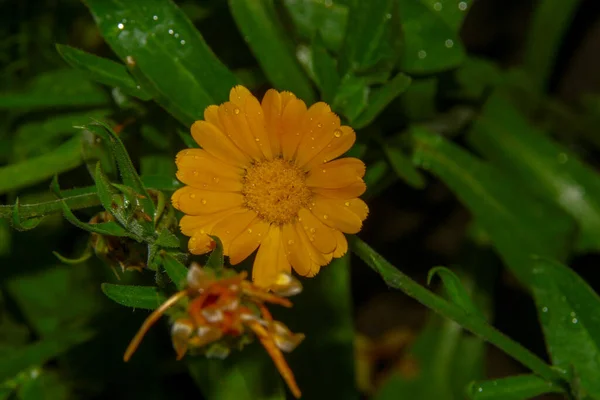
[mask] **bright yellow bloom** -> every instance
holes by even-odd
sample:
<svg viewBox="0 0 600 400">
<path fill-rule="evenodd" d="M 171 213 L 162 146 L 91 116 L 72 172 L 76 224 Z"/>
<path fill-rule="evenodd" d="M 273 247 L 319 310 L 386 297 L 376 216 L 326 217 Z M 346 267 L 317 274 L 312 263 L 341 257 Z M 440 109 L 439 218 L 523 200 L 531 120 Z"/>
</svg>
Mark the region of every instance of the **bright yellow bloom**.
<svg viewBox="0 0 600 400">
<path fill-rule="evenodd" d="M 173 206 L 186 214 L 180 221 L 181 232 L 190 237 L 188 250 L 194 254 L 203 254 L 211 250 L 214 245 L 208 234 L 219 236 L 232 265 L 240 263 L 258 249 L 252 275 L 255 284 L 266 288 L 275 282 L 280 272 L 291 272 L 292 267 L 300 276 L 313 276 L 334 257 L 340 257 L 346 253 L 348 246 L 344 233 L 358 233 L 368 213 L 368 206 L 358 197 L 367 189 L 363 180 L 365 165 L 361 160 L 354 158 L 335 159 L 351 148 L 357 136 L 351 127 L 341 125 L 339 117 L 323 101 L 308 107 L 290 92 L 267 91 L 261 103 L 243 86 L 235 86 L 230 93 L 230 101 L 218 106 L 209 106 L 204 113 L 204 121 L 196 121 L 191 128 L 191 135 L 203 149 L 186 149 L 177 154 L 177 178 L 186 185 L 172 195 Z"/>
</svg>

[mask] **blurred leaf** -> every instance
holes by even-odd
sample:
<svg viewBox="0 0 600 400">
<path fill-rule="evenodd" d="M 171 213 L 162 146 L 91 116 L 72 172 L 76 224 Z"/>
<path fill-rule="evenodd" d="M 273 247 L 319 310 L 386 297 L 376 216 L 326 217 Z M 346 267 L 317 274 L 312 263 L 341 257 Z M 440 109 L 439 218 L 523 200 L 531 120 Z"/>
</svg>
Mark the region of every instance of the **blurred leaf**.
<svg viewBox="0 0 600 400">
<path fill-rule="evenodd" d="M 414 166 L 405 154 L 397 147 L 388 143 L 383 143 L 382 148 L 392 168 L 396 175 L 412 186 L 421 189 L 425 187 L 426 183 L 423 176 Z"/>
<path fill-rule="evenodd" d="M 29 377 L 30 378 L 23 382 L 18 391 L 18 398 L 21 400 L 45 400 L 66 399 L 71 398 L 70 388 L 66 381 L 62 380 L 60 376 L 56 373 L 35 368 L 28 372 Z"/>
<path fill-rule="evenodd" d="M 438 88 L 438 78 L 428 78 L 426 79 L 413 79 L 410 85 L 404 93 L 399 98 L 402 108 L 403 113 L 406 119 L 414 122 L 433 119 L 437 113 L 435 101 Z"/>
<path fill-rule="evenodd" d="M 426 5 L 440 17 L 453 31 L 458 32 L 467 13 L 467 11 L 471 6 L 472 0 L 419 0 Z"/>
<path fill-rule="evenodd" d="M 67 63 L 73 67 L 86 73 L 91 80 L 114 87 L 118 87 L 123 90 L 126 94 L 136 97 L 142 100 L 150 100 L 151 96 L 140 87 L 129 74 L 126 67 L 122 64 L 91 54 L 69 46 L 57 44 L 56 46 L 57 50 Z"/>
<path fill-rule="evenodd" d="M 536 375 L 520 375 L 500 379 L 484 381 L 474 382 L 470 385 L 467 391 L 468 398 L 474 400 L 527 400 L 546 393 L 563 393 L 564 391 L 556 385 Z"/>
<path fill-rule="evenodd" d="M 497 85 L 502 82 L 502 72 L 499 67 L 491 61 L 485 59 L 473 57 L 467 57 L 464 62 L 455 72 L 455 78 L 459 86 L 459 95 L 463 97 L 472 98 L 480 98 L 486 94 L 484 90 Z"/>
<path fill-rule="evenodd" d="M 155 244 L 162 247 L 171 248 L 179 248 L 180 244 L 179 240 L 176 235 L 171 232 L 167 229 L 162 229 L 159 234 L 156 240 Z"/>
<path fill-rule="evenodd" d="M 402 73 L 399 73 L 391 80 L 381 85 L 381 87 L 371 91 L 369 95 L 368 106 L 353 122 L 353 126 L 355 129 L 359 129 L 368 125 L 397 97 L 407 89 L 411 82 L 411 78 Z"/>
<path fill-rule="evenodd" d="M 381 276 L 390 287 L 401 290 L 406 294 L 440 315 L 452 320 L 459 324 L 464 328 L 479 336 L 483 339 L 497 347 L 541 376 L 549 379 L 562 380 L 562 374 L 548 365 L 541 359 L 527 349 L 503 334 L 490 325 L 484 320 L 467 313 L 459 306 L 444 299 L 425 288 L 400 271 L 372 249 L 367 244 L 356 237 L 352 237 L 350 241 L 352 251 L 356 253 L 365 263 Z"/>
<path fill-rule="evenodd" d="M 452 28 L 440 17 L 438 12 L 430 10 L 422 1 L 414 0 L 397 0 L 402 11 L 401 19 L 404 36 L 404 46 L 400 63 L 401 70 L 411 74 L 428 74 L 454 68 L 461 64 L 465 56 L 465 51 L 456 30 Z"/>
<path fill-rule="evenodd" d="M 96 106 L 105 105 L 109 102 L 109 98 L 105 92 L 99 87 L 89 82 L 82 72 L 69 69 L 60 69 L 41 74 L 30 81 L 28 88 L 20 91 L 13 91 L 0 93 L 0 109 L 36 109 L 52 107 L 83 106 Z"/>
<path fill-rule="evenodd" d="M 187 126 L 196 120 L 202 119 L 202 112 L 207 106 L 225 101 L 231 88 L 237 83 L 235 76 L 219 61 L 190 21 L 173 2 L 166 0 L 132 0 L 126 3 L 116 0 L 86 0 L 85 4 L 88 6 L 104 38 L 119 57 L 128 67 L 140 85 L 145 89 L 164 107 Z"/>
<path fill-rule="evenodd" d="M 187 277 L 188 269 L 174 257 L 168 254 L 164 254 L 163 259 L 163 266 L 167 274 L 171 280 L 176 286 L 179 291 L 185 288 L 187 283 Z"/>
<path fill-rule="evenodd" d="M 401 36 L 396 30 L 398 26 L 398 13 L 396 7 L 396 0 L 372 0 L 368 2 L 362 1 L 353 1 L 350 6 L 345 37 L 340 58 L 340 66 L 341 74 L 345 75 L 349 72 L 363 73 L 372 68 L 377 67 L 382 70 L 391 70 L 397 59 Z"/>
<path fill-rule="evenodd" d="M 582 0 L 563 1 L 549 0 L 540 0 L 536 5 L 532 18 L 526 43 L 526 48 L 524 54 L 524 66 L 534 86 L 540 91 L 544 90 L 551 75 L 555 68 L 556 57 L 558 56 L 558 51 L 569 28 L 572 27 L 571 23 Z"/>
<path fill-rule="evenodd" d="M 176 171 L 176 165 L 173 157 L 169 155 L 148 155 L 140 157 L 140 169 L 142 178 L 147 175 L 153 176 L 168 176 L 175 177 Z"/>
<path fill-rule="evenodd" d="M 388 163 L 385 159 L 380 159 L 372 164 L 368 164 L 364 178 L 364 180 L 367 186 L 367 190 L 363 197 L 365 199 L 369 199 L 374 197 L 380 193 L 397 180 L 396 174 L 387 174 L 390 168 Z"/>
<path fill-rule="evenodd" d="M 146 189 L 143 185 L 135 169 L 127 151 L 123 143 L 117 134 L 112 130 L 108 124 L 100 122 L 98 125 L 87 125 L 87 129 L 109 142 L 121 174 L 123 184 L 133 189 L 138 195 L 136 200 L 141 204 L 145 213 L 151 217 L 155 217 L 155 206 Z"/>
<path fill-rule="evenodd" d="M 38 226 L 41 221 L 42 221 L 42 217 L 33 217 L 22 219 L 22 216 L 20 212 L 20 202 L 18 196 L 15 203 L 15 204 L 12 210 L 12 218 L 11 222 L 13 228 L 19 231 L 24 231 L 28 230 L 33 229 Z"/>
<path fill-rule="evenodd" d="M 224 266 L 224 256 L 223 245 L 220 239 L 216 236 L 209 235 L 214 242 L 215 242 L 215 246 L 208 258 L 205 266 L 211 268 L 215 270 L 221 270 Z"/>
<path fill-rule="evenodd" d="M 306 337 L 296 350 L 287 356 L 305 398 L 310 399 L 358 399 L 359 395 L 355 386 L 354 353 L 354 332 L 350 283 L 350 257 L 347 255 L 333 261 L 321 270 L 317 276 L 305 281 L 303 294 L 293 298 L 294 308 L 278 313 L 292 331 L 305 333 Z M 315 355 L 319 355 L 316 360 Z"/>
<path fill-rule="evenodd" d="M 3 356 L 0 362 L 0 383 L 14 376 L 29 367 L 42 365 L 72 348 L 90 339 L 94 335 L 88 330 L 80 330 L 73 329 L 60 332 L 53 336 L 42 339 L 25 347 L 23 347 Z"/>
<path fill-rule="evenodd" d="M 360 115 L 365 109 L 367 107 L 370 90 L 368 82 L 366 78 L 356 77 L 348 73 L 342 80 L 336 92 L 335 97 L 332 103 L 332 108 L 345 116 L 350 121 L 352 121 Z"/>
<path fill-rule="evenodd" d="M 490 235 L 496 249 L 512 272 L 524 283 L 530 283 L 532 275 L 530 255 L 534 253 L 554 256 L 560 259 L 565 257 L 570 247 L 574 227 L 572 219 L 559 209 L 532 196 L 500 171 L 476 158 L 440 136 L 420 127 L 415 127 L 411 130 L 415 146 L 413 162 L 436 175 L 452 189 L 460 200 L 465 204 L 478 222 Z"/>
<path fill-rule="evenodd" d="M 460 278 L 449 269 L 445 267 L 436 267 L 429 270 L 427 282 L 429 286 L 433 277 L 437 274 L 442 281 L 445 292 L 449 300 L 455 303 L 469 314 L 484 319 L 482 312 L 477 307 L 466 290 L 461 283 Z"/>
<path fill-rule="evenodd" d="M 348 7 L 337 3 L 329 3 L 312 0 L 284 0 L 283 3 L 298 31 L 305 39 L 310 40 L 318 35 L 322 38 L 326 48 L 337 53 L 342 46 L 348 15 Z"/>
<path fill-rule="evenodd" d="M 17 163 L 8 165 L 0 168 L 0 194 L 30 186 L 48 179 L 55 175 L 75 168 L 83 163 L 81 152 L 81 137 L 77 135 L 65 143 L 43 155 Z M 19 176 L 19 180 L 14 178 Z"/>
<path fill-rule="evenodd" d="M 229 7 L 238 27 L 244 38 L 249 45 L 266 75 L 275 88 L 282 90 L 289 90 L 308 103 L 314 103 L 314 95 L 312 91 L 310 82 L 302 70 L 295 57 L 293 43 L 287 39 L 287 35 L 281 24 L 274 8 L 272 0 L 229 0 Z"/>
<path fill-rule="evenodd" d="M 548 350 L 554 365 L 566 371 L 574 370 L 578 386 L 593 398 L 600 399 L 600 381 L 597 376 L 600 369 L 600 298 L 586 282 L 571 269 L 559 263 L 546 259 L 537 258 L 533 261 L 534 269 L 533 291 Z"/>
<path fill-rule="evenodd" d="M 340 82 L 340 77 L 337 68 L 337 60 L 330 54 L 328 52 L 323 43 L 323 39 L 318 35 L 314 37 L 311 46 L 311 54 L 312 70 L 314 75 L 315 81 L 321 92 L 322 100 L 328 103 L 333 101 L 336 91 Z"/>
<path fill-rule="evenodd" d="M 581 229 L 581 234 L 578 241 L 578 247 L 580 251 L 600 250 L 600 175 L 590 167 L 586 165 L 567 149 L 551 139 L 539 129 L 531 125 L 505 96 L 497 93 L 488 100 L 480 117 L 476 122 L 468 137 L 470 142 L 485 156 L 490 159 L 500 168 L 504 169 L 532 191 L 554 202 L 577 221 Z"/>
<path fill-rule="evenodd" d="M 121 305 L 129 307 L 154 310 L 168 299 L 154 286 L 138 286 L 103 283 L 101 286 L 103 293 L 112 300 Z"/>
<path fill-rule="evenodd" d="M 141 179 L 143 184 L 146 188 L 164 191 L 174 191 L 182 186 L 181 182 L 172 176 L 163 176 L 153 175 L 151 176 L 142 176 Z"/>
<path fill-rule="evenodd" d="M 169 146 L 169 139 L 168 135 L 164 132 L 159 131 L 158 129 L 151 125 L 142 125 L 140 130 L 143 138 L 148 142 L 158 149 L 163 150 L 168 150 Z"/>
<path fill-rule="evenodd" d="M 12 245 L 12 234 L 10 225 L 7 219 L 0 219 L 0 258 L 10 254 Z"/>
</svg>

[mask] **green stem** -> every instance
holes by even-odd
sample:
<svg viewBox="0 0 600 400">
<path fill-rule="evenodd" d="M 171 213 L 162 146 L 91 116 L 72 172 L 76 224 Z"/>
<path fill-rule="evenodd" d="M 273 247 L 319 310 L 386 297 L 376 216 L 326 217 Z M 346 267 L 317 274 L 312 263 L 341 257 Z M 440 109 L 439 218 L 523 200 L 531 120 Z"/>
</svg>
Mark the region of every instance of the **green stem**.
<svg viewBox="0 0 600 400">
<path fill-rule="evenodd" d="M 100 201 L 97 195 L 95 186 L 85 187 L 86 188 L 67 190 L 63 192 L 64 200 L 71 210 L 80 209 L 99 205 Z M 23 218 L 32 218 L 54 213 L 62 212 L 61 200 L 56 199 L 44 202 L 19 205 L 19 215 Z M 0 218 L 10 218 L 14 209 L 14 205 L 0 205 Z"/>
<path fill-rule="evenodd" d="M 537 356 L 490 325 L 484 320 L 480 318 L 475 318 L 456 305 L 447 301 L 419 284 L 397 269 L 360 239 L 356 237 L 351 237 L 350 242 L 353 251 L 368 265 L 379 274 L 390 287 L 400 290 L 421 303 L 435 312 L 458 323 L 466 329 L 486 340 L 505 352 L 539 375 L 550 380 L 561 381 L 563 377 L 559 371 L 554 369 Z"/>
</svg>

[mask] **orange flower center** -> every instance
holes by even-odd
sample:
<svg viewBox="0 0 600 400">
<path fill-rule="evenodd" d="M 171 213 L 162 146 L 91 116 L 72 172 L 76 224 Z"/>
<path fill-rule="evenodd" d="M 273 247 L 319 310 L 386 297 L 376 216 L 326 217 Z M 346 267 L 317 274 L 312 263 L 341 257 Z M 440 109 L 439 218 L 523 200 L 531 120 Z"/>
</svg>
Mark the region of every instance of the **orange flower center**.
<svg viewBox="0 0 600 400">
<path fill-rule="evenodd" d="M 281 225 L 292 222 L 297 215 L 300 209 L 307 206 L 311 199 L 311 191 L 305 183 L 306 173 L 291 162 L 278 158 L 276 159 L 256 162 L 247 170 L 243 180 L 242 194 L 245 198 L 245 206 L 254 211 L 266 222 Z"/>
</svg>

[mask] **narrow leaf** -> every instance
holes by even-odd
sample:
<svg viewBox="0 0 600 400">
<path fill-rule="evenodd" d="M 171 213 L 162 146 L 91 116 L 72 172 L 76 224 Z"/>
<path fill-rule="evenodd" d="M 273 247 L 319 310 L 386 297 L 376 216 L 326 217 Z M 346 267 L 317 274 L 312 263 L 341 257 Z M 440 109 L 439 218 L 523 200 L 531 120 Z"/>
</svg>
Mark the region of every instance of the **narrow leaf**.
<svg viewBox="0 0 600 400">
<path fill-rule="evenodd" d="M 405 181 L 413 187 L 421 189 L 425 187 L 426 182 L 423 176 L 414 166 L 408 157 L 396 146 L 383 143 L 382 148 L 389 162 L 397 176 Z"/>
<path fill-rule="evenodd" d="M 333 56 L 328 52 L 324 45 L 320 35 L 314 37 L 311 47 L 311 53 L 312 69 L 316 83 L 320 90 L 323 101 L 328 102 L 333 101 L 336 91 L 340 82 L 341 78 L 337 69 L 337 62 Z"/>
<path fill-rule="evenodd" d="M 112 300 L 121 305 L 129 307 L 146 309 L 150 310 L 154 310 L 166 300 L 166 298 L 156 287 L 150 286 L 143 286 L 121 285 L 107 283 L 103 283 L 101 286 L 103 293 Z"/>
<path fill-rule="evenodd" d="M 547 393 L 564 393 L 564 389 L 552 382 L 535 375 L 519 375 L 500 379 L 475 382 L 471 383 L 467 389 L 467 395 L 469 399 L 476 400 L 525 400 L 534 398 Z"/>
<path fill-rule="evenodd" d="M 163 257 L 163 266 L 167 274 L 171 280 L 176 286 L 180 290 L 186 287 L 188 269 L 180 262 L 176 258 L 166 252 Z"/>
<path fill-rule="evenodd" d="M 449 300 L 453 302 L 470 314 L 484 319 L 483 315 L 480 310 L 476 307 L 471 298 L 462 284 L 458 276 L 448 268 L 439 266 L 431 269 L 428 274 L 427 282 L 429 286 L 433 277 L 437 275 L 441 278 L 445 292 Z"/>
<path fill-rule="evenodd" d="M 159 234 L 155 242 L 155 244 L 162 247 L 171 248 L 179 248 L 180 242 L 176 235 L 171 232 L 167 229 L 162 229 Z"/>
</svg>

